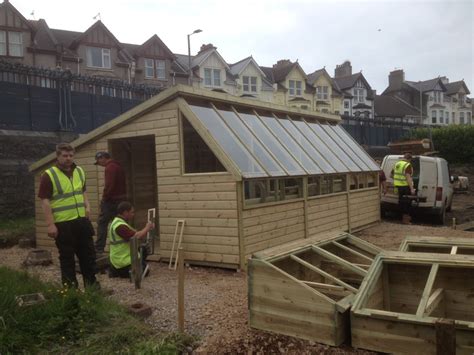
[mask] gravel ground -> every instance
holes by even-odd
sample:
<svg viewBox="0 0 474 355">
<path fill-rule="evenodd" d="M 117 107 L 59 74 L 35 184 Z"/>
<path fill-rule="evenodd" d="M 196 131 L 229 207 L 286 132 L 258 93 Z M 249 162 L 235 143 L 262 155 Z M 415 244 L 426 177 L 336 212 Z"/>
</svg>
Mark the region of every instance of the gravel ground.
<svg viewBox="0 0 474 355">
<path fill-rule="evenodd" d="M 349 346 L 333 347 L 285 336 L 249 329 L 247 321 L 248 314 L 247 305 L 247 282 L 245 273 L 214 268 L 194 267 L 186 267 L 185 282 L 185 321 L 186 332 L 199 336 L 201 340 L 198 348 L 193 351 L 199 354 L 254 354 L 279 353 L 302 354 L 374 354 L 363 350 L 354 349 Z M 154 313 L 145 321 L 158 332 L 177 331 L 177 273 L 169 270 L 166 263 L 151 263 L 151 275 L 142 283 L 142 289 L 136 290 L 128 280 L 110 279 L 104 274 L 97 275 L 103 288 L 115 290 L 110 297 L 126 305 L 141 302 L 151 307 Z M 433 227 L 426 225 L 402 225 L 391 219 L 355 234 L 362 239 L 389 250 L 398 250 L 401 241 L 408 235 L 463 237 L 473 237 L 474 233 L 455 230 L 445 227 Z M 8 249 L 0 249 L 0 264 L 16 269 L 22 268 L 21 264 L 31 249 L 21 249 L 16 246 Z M 59 281 L 60 277 L 57 256 L 53 255 L 53 266 L 27 267 L 28 271 L 47 281 Z M 473 204 L 472 193 L 456 199 L 453 208 L 453 214 L 462 217 L 469 215 L 469 207 Z"/>
</svg>

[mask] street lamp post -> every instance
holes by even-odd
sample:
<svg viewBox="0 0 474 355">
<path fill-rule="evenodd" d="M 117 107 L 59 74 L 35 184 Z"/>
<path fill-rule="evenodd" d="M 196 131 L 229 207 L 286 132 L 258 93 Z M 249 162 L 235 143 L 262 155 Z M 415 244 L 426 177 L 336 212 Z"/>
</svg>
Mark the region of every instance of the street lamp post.
<svg viewBox="0 0 474 355">
<path fill-rule="evenodd" d="M 197 29 L 192 32 L 192 33 L 187 35 L 188 53 L 188 71 L 189 69 L 188 78 L 188 83 L 191 87 L 192 83 L 192 77 L 191 58 L 190 39 L 190 37 L 191 35 L 202 32 L 202 30 L 201 29 Z"/>
</svg>

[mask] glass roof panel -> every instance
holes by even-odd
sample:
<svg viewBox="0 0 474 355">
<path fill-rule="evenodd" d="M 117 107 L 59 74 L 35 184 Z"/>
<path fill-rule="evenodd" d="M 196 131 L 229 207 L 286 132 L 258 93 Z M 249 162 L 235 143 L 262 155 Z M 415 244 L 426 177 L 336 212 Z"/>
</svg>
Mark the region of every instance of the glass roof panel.
<svg viewBox="0 0 474 355">
<path fill-rule="evenodd" d="M 290 133 L 283 128 L 278 122 L 278 119 L 274 117 L 264 116 L 260 116 L 264 123 L 286 146 L 296 160 L 311 174 L 321 174 L 322 170 L 318 167 L 303 149 L 302 147 L 298 145 Z"/>
<path fill-rule="evenodd" d="M 229 129 L 213 109 L 199 106 L 189 105 L 193 112 L 204 126 L 211 133 L 213 137 L 219 144 L 226 154 L 231 158 L 241 171 L 243 177 L 251 178 L 252 177 L 263 177 L 268 176 L 264 170 L 257 162 Z"/>
<path fill-rule="evenodd" d="M 334 130 L 332 125 L 328 124 L 320 124 L 320 125 L 325 131 L 328 135 L 330 135 L 333 140 L 337 142 L 337 143 L 341 148 L 359 167 L 362 171 L 368 171 L 370 170 L 365 162 L 362 161 L 357 154 L 356 155 L 347 143 L 346 144 L 346 139 L 342 139 Z"/>
<path fill-rule="evenodd" d="M 340 136 L 342 140 L 344 140 L 353 151 L 355 155 L 356 155 L 369 167 L 369 171 L 376 171 L 380 170 L 380 168 L 360 145 L 356 143 L 350 134 L 345 131 L 341 126 L 337 125 L 338 126 L 332 126 L 333 130 Z"/>
<path fill-rule="evenodd" d="M 326 160 L 319 151 L 316 150 L 313 146 L 307 139 L 293 124 L 289 119 L 278 119 L 278 121 L 289 133 L 304 149 L 308 154 L 318 165 L 324 173 L 333 173 L 337 172 Z"/>
<path fill-rule="evenodd" d="M 269 173 L 271 176 L 283 176 L 288 174 L 280 167 L 269 153 L 265 149 L 240 119 L 233 111 L 218 110 L 223 119 L 234 133 L 238 136 L 247 149 L 252 153 Z"/>
<path fill-rule="evenodd" d="M 350 169 L 350 171 L 356 172 L 360 172 L 361 170 L 359 166 L 339 147 L 338 142 L 340 139 L 334 141 L 323 129 L 318 123 L 314 123 L 306 122 L 313 131 L 329 149 L 331 151 L 344 163 L 344 165 Z"/>
<path fill-rule="evenodd" d="M 272 153 L 281 164 L 287 171 L 291 175 L 305 175 L 308 173 L 303 169 L 302 169 L 296 161 L 281 144 L 264 125 L 257 116 L 245 113 L 239 113 L 240 117 L 243 119 L 246 124 L 250 127 L 263 143 Z"/>
<path fill-rule="evenodd" d="M 308 126 L 304 121 L 292 120 L 295 125 L 305 136 L 314 146 L 320 153 L 320 155 L 325 157 L 334 168 L 336 172 L 340 173 L 341 172 L 348 172 L 350 171 L 341 161 L 326 145 L 326 143 L 321 140 Z"/>
</svg>

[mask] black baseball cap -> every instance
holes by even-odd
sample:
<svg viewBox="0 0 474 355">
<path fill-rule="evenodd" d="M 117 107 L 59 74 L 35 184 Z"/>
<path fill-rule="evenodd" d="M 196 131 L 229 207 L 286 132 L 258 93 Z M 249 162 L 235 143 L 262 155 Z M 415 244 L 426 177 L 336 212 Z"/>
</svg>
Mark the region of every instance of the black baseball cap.
<svg viewBox="0 0 474 355">
<path fill-rule="evenodd" d="M 110 158 L 110 154 L 108 152 L 102 151 L 101 152 L 97 152 L 95 156 L 96 162 L 93 164 L 97 165 L 98 164 L 97 160 L 101 158 Z"/>
</svg>

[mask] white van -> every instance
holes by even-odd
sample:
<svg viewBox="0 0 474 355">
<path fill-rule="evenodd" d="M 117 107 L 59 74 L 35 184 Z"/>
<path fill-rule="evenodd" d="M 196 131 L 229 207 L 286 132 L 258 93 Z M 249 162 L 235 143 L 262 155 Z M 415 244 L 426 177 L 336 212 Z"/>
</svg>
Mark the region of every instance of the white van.
<svg viewBox="0 0 474 355">
<path fill-rule="evenodd" d="M 450 211 L 452 205 L 453 193 L 452 179 L 450 175 L 447 161 L 444 158 L 423 156 L 414 156 L 411 163 L 413 167 L 413 179 L 416 192 L 416 197 L 412 202 L 412 211 L 416 213 L 423 213 L 433 215 L 438 223 L 444 224 L 445 220 L 446 211 Z M 387 155 L 382 162 L 382 167 L 387 179 L 387 193 L 382 196 L 381 205 L 382 215 L 385 211 L 398 210 L 398 194 L 394 192 L 393 179 L 390 175 L 392 170 L 397 162 L 404 157 L 400 155 Z"/>
</svg>

